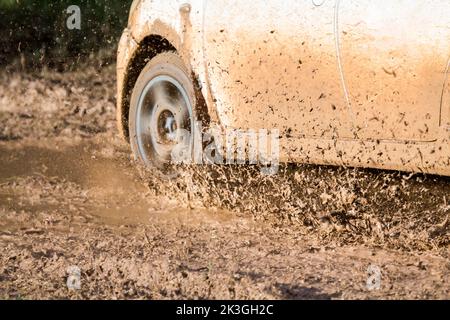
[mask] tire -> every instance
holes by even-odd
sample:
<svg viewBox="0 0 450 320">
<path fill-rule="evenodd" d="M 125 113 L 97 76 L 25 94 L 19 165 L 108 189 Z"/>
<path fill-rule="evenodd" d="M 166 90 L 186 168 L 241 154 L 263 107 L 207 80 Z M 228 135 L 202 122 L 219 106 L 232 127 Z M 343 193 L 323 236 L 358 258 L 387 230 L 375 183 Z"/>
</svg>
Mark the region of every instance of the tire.
<svg viewBox="0 0 450 320">
<path fill-rule="evenodd" d="M 130 143 L 135 158 L 147 166 L 154 167 L 164 170 L 171 168 L 174 162 L 173 156 L 175 148 L 178 148 L 182 140 L 179 134 L 181 129 L 188 132 L 190 136 L 184 143 L 184 157 L 192 161 L 193 145 L 193 133 L 196 116 L 194 111 L 196 104 L 195 89 L 188 70 L 179 56 L 173 52 L 165 52 L 153 58 L 142 71 L 134 87 L 131 98 L 129 118 Z"/>
</svg>

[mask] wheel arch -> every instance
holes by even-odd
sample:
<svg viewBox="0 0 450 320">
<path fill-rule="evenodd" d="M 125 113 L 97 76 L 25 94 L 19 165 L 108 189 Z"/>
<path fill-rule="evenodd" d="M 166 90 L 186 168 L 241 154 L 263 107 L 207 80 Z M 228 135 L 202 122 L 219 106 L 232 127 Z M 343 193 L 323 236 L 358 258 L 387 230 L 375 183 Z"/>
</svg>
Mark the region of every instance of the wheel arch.
<svg viewBox="0 0 450 320">
<path fill-rule="evenodd" d="M 129 142 L 129 132 L 128 123 L 130 106 L 131 94 L 137 80 L 141 72 L 145 67 L 149 61 L 159 54 L 172 51 L 180 55 L 186 66 L 191 73 L 191 78 L 193 82 L 196 93 L 196 110 L 200 121 L 207 125 L 210 122 L 209 111 L 198 82 L 198 77 L 192 69 L 186 56 L 179 50 L 178 41 L 170 41 L 165 37 L 158 34 L 151 34 L 140 41 L 125 68 L 117 72 L 122 73 L 118 77 L 123 77 L 123 81 L 119 81 L 118 102 L 118 106 L 117 117 L 119 130 L 123 138 Z"/>
<path fill-rule="evenodd" d="M 172 51 L 177 52 L 176 47 L 163 36 L 156 34 L 152 34 L 142 39 L 130 59 L 124 70 L 117 70 L 123 73 L 123 80 L 121 84 L 119 82 L 118 107 L 118 114 L 117 114 L 119 130 L 125 140 L 129 141 L 129 134 L 128 123 L 130 104 L 131 94 L 135 84 L 141 72 L 147 63 L 157 55 L 164 52 Z"/>
</svg>

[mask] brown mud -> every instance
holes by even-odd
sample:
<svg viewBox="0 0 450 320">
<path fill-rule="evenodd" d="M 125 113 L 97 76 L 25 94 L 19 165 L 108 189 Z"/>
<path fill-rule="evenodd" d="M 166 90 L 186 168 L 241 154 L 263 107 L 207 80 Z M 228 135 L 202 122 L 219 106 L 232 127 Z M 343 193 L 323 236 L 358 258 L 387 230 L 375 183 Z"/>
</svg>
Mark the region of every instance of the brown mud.
<svg viewBox="0 0 450 320">
<path fill-rule="evenodd" d="M 275 177 L 262 176 L 257 167 L 197 167 L 180 169 L 180 177 L 168 181 L 139 167 L 131 158 L 129 146 L 120 140 L 115 126 L 114 67 L 100 70 L 88 69 L 63 75 L 45 71 L 35 74 L 2 73 L 0 80 L 0 299 L 86 299 L 109 298 L 146 299 L 339 299 L 450 298 L 450 256 L 449 245 L 450 179 L 441 177 L 369 170 L 308 166 L 283 166 Z M 69 290 L 67 286 L 68 270 L 73 265 L 81 270 L 81 290 Z M 368 267 L 372 265 L 381 269 L 380 289 L 371 291 L 367 286 Z"/>
</svg>

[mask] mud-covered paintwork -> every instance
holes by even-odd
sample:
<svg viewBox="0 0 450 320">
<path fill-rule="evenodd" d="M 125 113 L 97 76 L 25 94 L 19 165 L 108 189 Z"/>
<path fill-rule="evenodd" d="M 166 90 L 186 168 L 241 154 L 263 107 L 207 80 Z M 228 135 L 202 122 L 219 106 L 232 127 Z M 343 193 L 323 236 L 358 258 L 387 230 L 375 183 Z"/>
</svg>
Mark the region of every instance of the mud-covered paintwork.
<svg viewBox="0 0 450 320">
<path fill-rule="evenodd" d="M 223 129 L 279 129 L 281 133 L 281 159 L 286 162 L 299 162 L 380 168 L 450 175 L 450 85 L 449 81 L 450 47 L 450 0 L 302 0 L 284 1 L 274 0 L 256 1 L 234 0 L 137 0 L 133 5 L 129 23 L 120 42 L 118 60 L 118 112 L 119 126 L 126 137 L 128 95 L 132 86 L 130 72 L 135 72 L 135 56 L 148 37 L 158 36 L 168 41 L 189 67 L 203 94 L 212 122 L 219 124 Z"/>
</svg>

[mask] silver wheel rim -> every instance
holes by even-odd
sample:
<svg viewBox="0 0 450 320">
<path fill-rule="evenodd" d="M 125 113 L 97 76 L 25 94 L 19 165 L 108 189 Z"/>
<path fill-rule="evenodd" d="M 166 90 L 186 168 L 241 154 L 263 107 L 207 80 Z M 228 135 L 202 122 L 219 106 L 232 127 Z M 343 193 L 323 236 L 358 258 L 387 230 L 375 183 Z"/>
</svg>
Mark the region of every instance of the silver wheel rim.
<svg viewBox="0 0 450 320">
<path fill-rule="evenodd" d="M 140 96 L 136 116 L 136 125 L 137 145 L 140 156 L 144 163 L 149 166 L 154 165 L 160 166 L 170 164 L 172 151 L 180 140 L 181 129 L 186 131 L 192 133 L 193 121 L 192 106 L 186 91 L 180 83 L 175 79 L 166 75 L 162 75 L 154 78 L 146 85 Z M 191 153 L 193 140 L 192 134 L 190 134 L 190 139 L 184 142 Z"/>
</svg>

